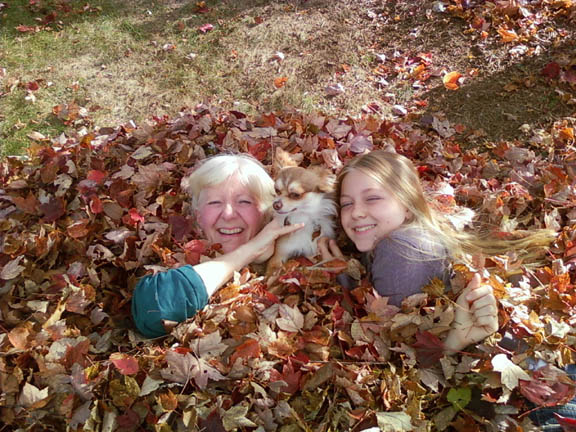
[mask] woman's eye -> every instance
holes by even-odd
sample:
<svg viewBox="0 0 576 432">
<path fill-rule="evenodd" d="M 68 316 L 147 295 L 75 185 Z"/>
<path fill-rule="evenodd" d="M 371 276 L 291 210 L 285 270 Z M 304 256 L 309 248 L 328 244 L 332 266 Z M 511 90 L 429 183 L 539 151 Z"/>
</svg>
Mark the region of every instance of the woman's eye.
<svg viewBox="0 0 576 432">
<path fill-rule="evenodd" d="M 240 200 L 239 202 L 241 203 L 239 204 L 250 205 L 253 203 L 251 201 L 247 200 Z"/>
<path fill-rule="evenodd" d="M 220 201 L 210 201 L 206 204 L 211 205 L 216 205 L 220 204 Z"/>
<path fill-rule="evenodd" d="M 384 198 L 378 197 L 369 197 L 368 196 L 367 201 L 377 201 L 382 199 Z"/>
</svg>

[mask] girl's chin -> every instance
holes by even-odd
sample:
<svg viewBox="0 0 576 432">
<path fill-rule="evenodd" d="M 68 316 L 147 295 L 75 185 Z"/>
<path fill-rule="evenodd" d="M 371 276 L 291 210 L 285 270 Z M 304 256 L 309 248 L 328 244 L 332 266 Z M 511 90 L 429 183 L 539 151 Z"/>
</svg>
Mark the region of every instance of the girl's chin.
<svg viewBox="0 0 576 432">
<path fill-rule="evenodd" d="M 366 252 L 370 251 L 374 249 L 375 243 L 372 241 L 363 240 L 365 241 L 358 241 L 354 242 L 357 250 L 361 252 Z"/>
</svg>

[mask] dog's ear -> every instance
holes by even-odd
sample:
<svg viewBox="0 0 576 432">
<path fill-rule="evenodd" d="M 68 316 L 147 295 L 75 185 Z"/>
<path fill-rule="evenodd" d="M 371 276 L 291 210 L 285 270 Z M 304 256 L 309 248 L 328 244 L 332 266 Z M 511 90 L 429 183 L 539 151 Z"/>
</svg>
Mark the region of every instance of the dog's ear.
<svg viewBox="0 0 576 432">
<path fill-rule="evenodd" d="M 316 176 L 318 180 L 316 184 L 316 189 L 320 192 L 326 193 L 330 193 L 334 191 L 336 180 L 336 176 L 328 169 L 324 167 L 318 166 L 313 166 L 308 168 L 309 171 L 313 172 Z"/>
<path fill-rule="evenodd" d="M 277 146 L 272 167 L 272 171 L 273 175 L 277 175 L 280 170 L 287 167 L 297 167 L 302 162 L 303 158 L 303 153 L 292 154 L 284 150 L 280 147 Z"/>
</svg>

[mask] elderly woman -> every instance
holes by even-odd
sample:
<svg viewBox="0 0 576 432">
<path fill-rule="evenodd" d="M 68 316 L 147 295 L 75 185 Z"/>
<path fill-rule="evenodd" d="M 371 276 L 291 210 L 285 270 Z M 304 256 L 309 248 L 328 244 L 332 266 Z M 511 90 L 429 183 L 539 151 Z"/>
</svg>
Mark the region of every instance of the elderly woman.
<svg viewBox="0 0 576 432">
<path fill-rule="evenodd" d="M 205 160 L 189 177 L 189 189 L 192 199 L 192 207 L 198 226 L 208 241 L 221 244 L 224 254 L 216 259 L 193 266 L 187 265 L 158 274 L 143 277 L 136 286 L 132 301 L 132 313 L 137 329 L 148 338 L 166 335 L 165 322 L 181 322 L 191 317 L 208 303 L 210 296 L 230 279 L 233 273 L 254 262 L 263 262 L 272 255 L 276 238 L 300 229 L 303 225 L 281 226 L 276 220 L 267 224 L 268 212 L 274 197 L 274 182 L 258 161 L 247 155 L 219 155 Z"/>
</svg>

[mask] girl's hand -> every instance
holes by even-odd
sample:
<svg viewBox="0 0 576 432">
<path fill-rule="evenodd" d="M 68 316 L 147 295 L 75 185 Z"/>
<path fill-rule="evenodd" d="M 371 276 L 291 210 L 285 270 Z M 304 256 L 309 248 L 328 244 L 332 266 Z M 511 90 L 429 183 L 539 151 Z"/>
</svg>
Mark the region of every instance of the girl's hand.
<svg viewBox="0 0 576 432">
<path fill-rule="evenodd" d="M 303 223 L 291 225 L 283 225 L 279 219 L 273 219 L 253 238 L 245 245 L 250 248 L 255 257 L 253 262 L 260 263 L 264 262 L 270 258 L 274 252 L 275 241 L 280 237 L 294 232 L 299 230 L 305 226 Z"/>
<path fill-rule="evenodd" d="M 470 283 L 457 299 L 456 305 L 455 318 L 451 329 L 445 342 L 445 348 L 448 354 L 461 350 L 471 344 L 481 341 L 498 330 L 498 309 L 496 299 L 490 286 L 482 285 L 480 275 L 476 274 Z"/>
<path fill-rule="evenodd" d="M 343 259 L 345 258 L 343 254 L 339 248 L 335 240 L 327 237 L 322 237 L 318 239 L 318 248 L 322 258 L 322 261 L 329 261 L 333 259 Z"/>
<path fill-rule="evenodd" d="M 322 261 L 324 263 L 336 259 L 347 260 L 339 248 L 335 240 L 327 237 L 322 237 L 318 239 L 318 250 L 321 255 Z M 332 268 L 332 271 L 340 271 L 346 269 L 346 265 L 342 268 Z"/>
</svg>

